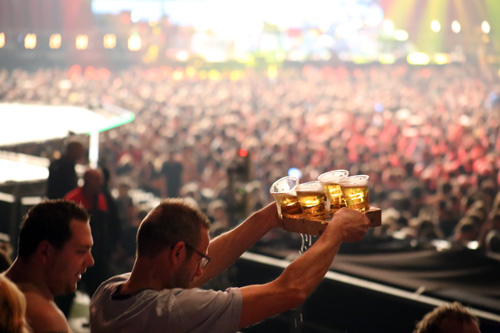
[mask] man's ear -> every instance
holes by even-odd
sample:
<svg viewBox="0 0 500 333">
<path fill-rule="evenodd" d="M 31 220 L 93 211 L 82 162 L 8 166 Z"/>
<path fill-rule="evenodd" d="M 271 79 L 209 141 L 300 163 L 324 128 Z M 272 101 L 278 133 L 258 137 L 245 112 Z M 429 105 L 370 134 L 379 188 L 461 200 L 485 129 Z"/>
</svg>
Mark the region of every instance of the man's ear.
<svg viewBox="0 0 500 333">
<path fill-rule="evenodd" d="M 180 263 L 184 261 L 185 255 L 186 253 L 185 248 L 185 244 L 182 240 L 170 248 L 169 258 L 173 265 L 179 264 Z"/>
<path fill-rule="evenodd" d="M 36 252 L 37 255 L 39 259 L 40 260 L 44 263 L 46 263 L 51 256 L 54 250 L 53 246 L 46 240 L 42 240 L 37 247 Z"/>
</svg>

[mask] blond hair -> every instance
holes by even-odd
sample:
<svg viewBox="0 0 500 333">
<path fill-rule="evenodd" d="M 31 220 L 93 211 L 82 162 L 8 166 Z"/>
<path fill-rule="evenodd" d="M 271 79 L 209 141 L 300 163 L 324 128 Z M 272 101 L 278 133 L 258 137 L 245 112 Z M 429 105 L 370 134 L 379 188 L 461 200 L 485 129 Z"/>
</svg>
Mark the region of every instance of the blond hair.
<svg viewBox="0 0 500 333">
<path fill-rule="evenodd" d="M 29 331 L 25 316 L 26 312 L 26 301 L 23 294 L 14 283 L 9 280 L 4 274 L 0 274 L 0 332 L 24 333 L 28 333 Z"/>
</svg>

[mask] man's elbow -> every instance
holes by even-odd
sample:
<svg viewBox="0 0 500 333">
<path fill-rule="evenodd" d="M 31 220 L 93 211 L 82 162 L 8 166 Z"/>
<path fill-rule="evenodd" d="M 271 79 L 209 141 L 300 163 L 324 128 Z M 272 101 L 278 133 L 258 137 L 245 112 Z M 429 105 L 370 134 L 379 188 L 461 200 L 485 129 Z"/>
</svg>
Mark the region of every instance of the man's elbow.
<svg viewBox="0 0 500 333">
<path fill-rule="evenodd" d="M 287 292 L 287 296 L 288 300 L 287 301 L 290 306 L 291 310 L 298 307 L 307 299 L 310 294 L 311 293 L 307 292 L 304 288 L 292 288 Z"/>
</svg>

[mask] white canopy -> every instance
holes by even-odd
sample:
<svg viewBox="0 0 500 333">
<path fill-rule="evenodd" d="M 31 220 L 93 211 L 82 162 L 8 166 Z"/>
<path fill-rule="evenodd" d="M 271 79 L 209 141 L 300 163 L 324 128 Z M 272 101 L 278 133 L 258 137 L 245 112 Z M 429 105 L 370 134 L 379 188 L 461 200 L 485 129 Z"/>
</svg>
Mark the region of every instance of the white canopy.
<svg viewBox="0 0 500 333">
<path fill-rule="evenodd" d="M 39 142 L 66 137 L 71 133 L 77 134 L 94 133 L 100 132 L 123 124 L 131 121 L 135 118 L 132 113 L 125 110 L 110 106 L 105 109 L 90 110 L 82 107 L 66 106 L 52 106 L 29 104 L 5 104 L 0 103 L 0 147 L 32 142 Z M 119 114 L 114 110 L 121 110 Z"/>
</svg>

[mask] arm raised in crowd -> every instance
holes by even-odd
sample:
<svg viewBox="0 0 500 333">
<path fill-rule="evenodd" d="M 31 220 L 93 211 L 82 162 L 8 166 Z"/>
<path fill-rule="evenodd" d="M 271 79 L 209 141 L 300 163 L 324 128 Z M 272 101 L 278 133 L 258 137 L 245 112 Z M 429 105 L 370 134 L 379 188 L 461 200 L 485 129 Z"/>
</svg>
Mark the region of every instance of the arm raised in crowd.
<svg viewBox="0 0 500 333">
<path fill-rule="evenodd" d="M 208 255 L 211 259 L 210 264 L 204 269 L 202 274 L 194 280 L 190 287 L 198 287 L 202 285 L 219 274 L 226 269 L 232 264 L 247 250 L 260 239 L 269 231 L 278 226 L 279 218 L 277 211 L 276 204 L 273 202 L 262 209 L 254 213 L 249 217 L 245 221 L 235 228 L 219 236 L 211 241 L 208 250 Z"/>
<path fill-rule="evenodd" d="M 267 318 L 297 307 L 312 293 L 328 271 L 342 241 L 356 241 L 361 240 L 369 226 L 369 220 L 364 214 L 351 209 L 343 208 L 336 213 L 324 232 L 311 248 L 290 264 L 276 280 L 262 285 L 252 285 L 241 288 L 243 299 L 242 315 L 240 321 L 240 327 L 244 327 L 261 321 Z"/>
</svg>

